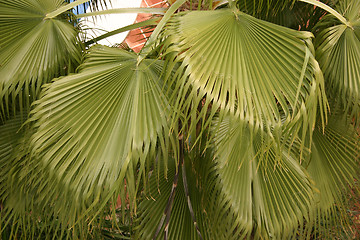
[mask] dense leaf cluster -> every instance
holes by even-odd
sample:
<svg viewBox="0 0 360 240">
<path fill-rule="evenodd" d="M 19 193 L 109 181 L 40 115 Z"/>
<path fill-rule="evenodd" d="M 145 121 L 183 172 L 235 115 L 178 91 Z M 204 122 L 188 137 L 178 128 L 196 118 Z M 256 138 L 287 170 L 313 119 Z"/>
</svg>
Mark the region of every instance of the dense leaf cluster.
<svg viewBox="0 0 360 240">
<path fill-rule="evenodd" d="M 254 0 L 220 1 L 173 1 L 160 22 L 158 17 L 142 24 L 134 24 L 83 43 L 82 36 L 83 27 L 73 12 L 87 2 L 98 15 L 98 3 L 107 5 L 107 1 L 20 0 L 0 0 L 0 233 L 3 239 L 313 239 L 331 238 L 340 229 L 347 234 L 349 219 L 346 197 L 349 189 L 355 189 L 359 174 L 359 151 L 360 75 L 360 2 L 356 0 L 323 1 L 307 0 L 296 1 Z M 156 25 L 154 32 L 139 55 L 127 49 L 88 44 L 116 33 L 145 25 Z M 120 9 L 113 12 L 130 12 L 134 9 Z"/>
</svg>

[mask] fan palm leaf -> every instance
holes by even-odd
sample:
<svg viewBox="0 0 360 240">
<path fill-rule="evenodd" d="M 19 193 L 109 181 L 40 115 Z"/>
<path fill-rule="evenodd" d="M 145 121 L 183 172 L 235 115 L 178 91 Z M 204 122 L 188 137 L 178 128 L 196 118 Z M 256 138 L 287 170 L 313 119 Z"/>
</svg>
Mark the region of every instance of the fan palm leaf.
<svg viewBox="0 0 360 240">
<path fill-rule="evenodd" d="M 317 107 L 320 106 L 320 112 L 323 117 L 327 102 L 325 97 L 322 74 L 312 52 L 313 47 L 311 43 L 312 34 L 308 32 L 299 32 L 263 21 L 254 18 L 239 11 L 234 12 L 230 9 L 221 9 L 223 10 L 182 13 L 173 18 L 164 31 L 166 51 L 170 58 L 181 62 L 177 77 L 172 81 L 178 90 L 172 99 L 176 99 L 179 109 L 185 108 L 191 105 L 194 98 L 201 99 L 205 95 L 207 103 L 212 102 L 214 111 L 219 107 L 234 113 L 254 126 L 253 129 L 281 125 L 281 114 L 285 113 L 287 122 L 303 124 L 302 129 L 310 133 L 315 124 Z M 272 131 L 266 129 L 270 136 Z"/>
<path fill-rule="evenodd" d="M 82 222 L 77 222 L 83 217 L 90 215 L 92 219 L 101 213 L 103 208 L 109 204 L 114 203 L 119 195 L 130 203 L 130 207 L 134 212 L 136 193 L 139 181 L 147 182 L 146 173 L 149 169 L 145 159 L 154 159 L 159 152 L 163 157 L 166 166 L 168 153 L 172 140 L 168 127 L 169 104 L 160 87 L 159 82 L 162 61 L 146 59 L 138 66 L 136 55 L 123 50 L 96 45 L 90 49 L 78 73 L 57 79 L 52 83 L 47 85 L 39 100 L 35 102 L 28 121 L 33 133 L 30 139 L 27 161 L 33 170 L 29 172 L 18 170 L 19 179 L 12 185 L 26 189 L 26 194 L 33 194 L 35 207 L 48 206 L 52 208 L 49 214 L 53 213 L 64 226 L 80 223 L 77 229 L 89 228 Z M 126 177 L 126 193 L 124 181 Z"/>
<path fill-rule="evenodd" d="M 67 73 L 69 65 L 80 62 L 81 50 L 77 41 L 77 32 L 73 26 L 63 17 L 45 20 L 45 15 L 63 5 L 64 1 L 60 0 L 20 0 L 10 1 L 0 0 L 0 7 L 0 100 L 0 107 L 2 114 L 9 113 L 10 105 L 14 110 L 20 104 L 29 106 L 30 102 L 36 99 L 42 84 L 48 82 L 53 78 L 59 76 L 60 72 Z"/>
</svg>

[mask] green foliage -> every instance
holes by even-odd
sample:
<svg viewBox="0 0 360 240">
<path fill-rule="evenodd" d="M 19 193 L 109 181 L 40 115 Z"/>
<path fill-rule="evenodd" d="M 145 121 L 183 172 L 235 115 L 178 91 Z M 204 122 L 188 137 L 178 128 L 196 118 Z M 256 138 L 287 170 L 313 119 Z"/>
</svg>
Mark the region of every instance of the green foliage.
<svg viewBox="0 0 360 240">
<path fill-rule="evenodd" d="M 53 78 L 70 71 L 71 66 L 81 61 L 81 50 L 80 45 L 77 40 L 77 32 L 64 15 L 59 18 L 44 20 L 46 13 L 53 11 L 62 5 L 64 1 L 60 0 L 9 1 L 1 0 L 0 19 L 1 28 L 0 31 L 0 77 L 0 109 L 2 117 L 9 114 L 9 106 L 15 109 L 17 104 L 24 105 L 28 108 L 31 102 L 36 99 L 43 84 L 48 82 Z"/>
<path fill-rule="evenodd" d="M 332 238 L 337 234 L 349 237 L 348 226 L 351 221 L 345 196 L 359 180 L 359 127 L 360 101 L 359 89 L 360 71 L 360 3 L 356 0 L 326 1 L 259 1 L 245 0 L 231 1 L 214 11 L 215 1 L 176 1 L 167 11 L 161 21 L 151 20 L 149 24 L 157 24 L 153 35 L 139 55 L 127 50 L 97 45 L 85 48 L 79 37 L 82 26 L 76 21 L 71 8 L 86 2 L 70 3 L 62 0 L 0 0 L 0 235 L 4 239 L 296 239 Z M 106 1 L 89 1 L 94 10 Z M 190 11 L 178 11 L 189 5 Z M 103 36 L 109 36 L 120 31 L 114 31 Z"/>
<path fill-rule="evenodd" d="M 359 123 L 358 117 L 360 112 L 360 97 L 359 93 L 360 79 L 360 54 L 360 2 L 356 1 L 340 1 L 336 8 L 349 20 L 351 27 L 349 27 L 336 21 L 332 16 L 327 16 L 319 23 L 318 30 L 319 32 L 315 44 L 316 44 L 317 58 L 322 68 L 328 87 L 328 91 L 331 95 L 332 100 L 342 105 L 345 111 L 350 111 L 352 116 L 356 118 Z"/>
<path fill-rule="evenodd" d="M 312 52 L 313 47 L 311 41 L 312 34 L 308 32 L 300 32 L 262 21 L 240 12 L 233 13 L 229 8 L 224 10 L 195 12 L 180 14 L 173 19 L 163 33 L 169 37 L 165 42 L 166 53 L 176 56 L 174 60 L 181 63 L 179 70 L 185 72 L 172 79 L 177 88 L 182 90 L 177 93 L 175 106 L 179 106 L 178 112 L 182 111 L 186 112 L 192 100 L 197 106 L 205 94 L 207 105 L 211 102 L 214 106 L 214 111 L 218 107 L 226 111 L 230 111 L 240 118 L 248 122 L 254 130 L 266 128 L 266 131 L 270 137 L 274 135 L 271 130 L 274 126 L 278 132 L 282 127 L 286 128 L 292 125 L 292 135 L 296 135 L 300 128 L 299 123 L 303 132 L 311 131 L 315 124 L 317 110 L 320 106 L 320 115 L 325 119 L 327 103 L 324 90 L 322 74 Z M 286 124 L 282 123 L 281 114 L 285 114 Z"/>
<path fill-rule="evenodd" d="M 266 133 L 258 132 L 254 137 L 245 122 L 234 116 L 227 116 L 223 121 L 214 123 L 215 131 L 215 154 L 218 172 L 223 184 L 222 188 L 233 208 L 238 215 L 236 219 L 244 230 L 244 234 L 254 234 L 256 238 L 265 237 L 279 239 L 287 239 L 295 236 L 298 228 L 304 228 L 304 223 L 310 221 L 310 214 L 314 209 L 313 189 L 310 183 L 311 181 L 306 172 L 299 163 L 300 153 L 284 148 L 281 153 L 277 153 L 277 143 L 273 141 L 266 141 Z"/>
</svg>

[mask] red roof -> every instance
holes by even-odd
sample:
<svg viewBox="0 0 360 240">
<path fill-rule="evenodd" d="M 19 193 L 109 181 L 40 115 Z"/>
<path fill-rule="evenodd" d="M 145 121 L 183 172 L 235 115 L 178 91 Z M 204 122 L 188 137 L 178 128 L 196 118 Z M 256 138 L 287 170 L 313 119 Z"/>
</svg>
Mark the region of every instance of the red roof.
<svg viewBox="0 0 360 240">
<path fill-rule="evenodd" d="M 138 52 L 139 52 L 144 45 L 151 33 L 153 31 L 145 28 L 139 28 L 131 31 L 129 33 L 125 41 L 129 47 L 133 49 L 133 51 Z M 166 0 L 143 0 L 140 7 L 147 7 L 156 8 L 167 7 L 169 6 Z M 143 20 L 147 20 L 152 16 L 151 14 L 139 13 L 136 18 L 135 23 L 145 21 Z"/>
</svg>

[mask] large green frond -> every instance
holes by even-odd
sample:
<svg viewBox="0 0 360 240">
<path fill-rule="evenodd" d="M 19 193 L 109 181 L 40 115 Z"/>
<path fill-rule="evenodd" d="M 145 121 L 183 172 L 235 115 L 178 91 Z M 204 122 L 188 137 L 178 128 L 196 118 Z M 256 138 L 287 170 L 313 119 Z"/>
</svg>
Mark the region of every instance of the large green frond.
<svg viewBox="0 0 360 240">
<path fill-rule="evenodd" d="M 277 142 L 266 142 L 261 134 L 251 137 L 251 131 L 245 122 L 234 116 L 228 116 L 221 121 L 214 123 L 215 137 L 215 159 L 223 191 L 237 216 L 236 221 L 247 236 L 254 234 L 255 239 L 285 239 L 296 236 L 298 229 L 302 229 L 311 217 L 309 213 L 313 207 L 313 192 L 310 180 L 306 172 L 301 166 L 299 160 L 299 154 L 285 149 L 277 157 Z"/>
<path fill-rule="evenodd" d="M 320 32 L 316 37 L 316 56 L 324 73 L 326 86 L 328 87 L 331 98 L 343 105 L 344 108 L 352 111 L 353 115 L 358 118 L 360 111 L 360 61 L 360 2 L 356 0 L 347 0 L 345 1 L 340 1 L 337 6 L 337 10 L 346 17 L 352 27 L 349 27 L 344 24 L 339 24 L 338 21 L 331 16 L 327 16 L 319 25 Z"/>
<path fill-rule="evenodd" d="M 112 185 L 126 169 L 131 159 L 141 159 L 142 162 L 149 153 L 153 153 L 159 138 L 168 139 L 167 119 L 169 108 L 167 101 L 160 88 L 158 79 L 162 68 L 161 62 L 146 59 L 143 64 L 136 66 L 136 55 L 117 49 L 95 46 L 90 51 L 78 74 L 68 76 L 55 81 L 47 87 L 41 99 L 37 101 L 31 117 L 37 132 L 32 136 L 32 153 L 41 157 L 42 161 L 50 168 L 52 172 L 70 183 L 70 188 L 77 189 L 80 195 L 86 195 L 87 189 L 94 186 Z M 161 144 L 166 144 L 163 139 Z"/>
<path fill-rule="evenodd" d="M 49 81 L 54 77 L 58 77 L 61 72 L 67 73 L 72 62 L 79 62 L 81 51 L 77 42 L 77 33 L 75 29 L 64 17 L 52 19 L 44 20 L 45 15 L 61 6 L 65 2 L 61 0 L 18 0 L 12 1 L 0 0 L 0 7 L 0 99 L 0 110 L 3 114 L 9 112 L 9 107 L 15 108 L 19 104 L 29 106 L 30 102 L 36 98 L 42 84 Z"/>
<path fill-rule="evenodd" d="M 165 51 L 178 61 L 182 62 L 178 72 L 184 71 L 184 74 L 178 74 L 174 81 L 179 90 L 175 97 L 182 108 L 190 106 L 195 97 L 201 101 L 203 96 L 206 96 L 207 103 L 212 102 L 214 111 L 219 107 L 228 110 L 258 128 L 280 125 L 282 113 L 285 114 L 286 122 L 297 122 L 303 125 L 303 131 L 311 132 L 315 124 L 317 107 L 320 106 L 322 117 L 326 107 L 322 74 L 312 52 L 311 33 L 297 31 L 256 19 L 239 11 L 235 13 L 229 9 L 216 10 L 218 11 L 195 12 L 180 14 L 173 18 L 164 32 L 164 36 L 169 38 L 164 43 L 169 48 Z M 190 94 L 188 89 L 193 89 Z M 271 134 L 270 128 L 267 133 Z"/>
<path fill-rule="evenodd" d="M 81 66 L 80 73 L 57 79 L 52 83 L 47 85 L 39 100 L 34 103 L 34 108 L 31 112 L 29 122 L 34 132 L 30 140 L 30 150 L 28 158 L 32 169 L 30 172 L 19 172 L 20 176 L 25 176 L 24 182 L 16 183 L 21 186 L 27 185 L 29 189 L 25 192 L 33 195 L 34 204 L 53 207 L 54 215 L 59 217 L 63 224 L 73 224 L 85 217 L 95 218 L 109 202 L 114 203 L 120 194 L 123 200 L 127 197 L 132 211 L 134 211 L 134 203 L 140 180 L 146 183 L 147 158 L 155 159 L 158 152 L 163 152 L 159 155 L 167 156 L 172 138 L 169 134 L 168 123 L 169 105 L 159 86 L 160 73 L 162 69 L 162 62 L 155 60 L 145 60 L 137 66 L 136 55 L 120 49 L 104 47 L 96 45 L 90 49 L 85 61 Z M 166 165 L 167 159 L 163 157 Z M 124 190 L 126 185 L 126 194 Z"/>
</svg>

